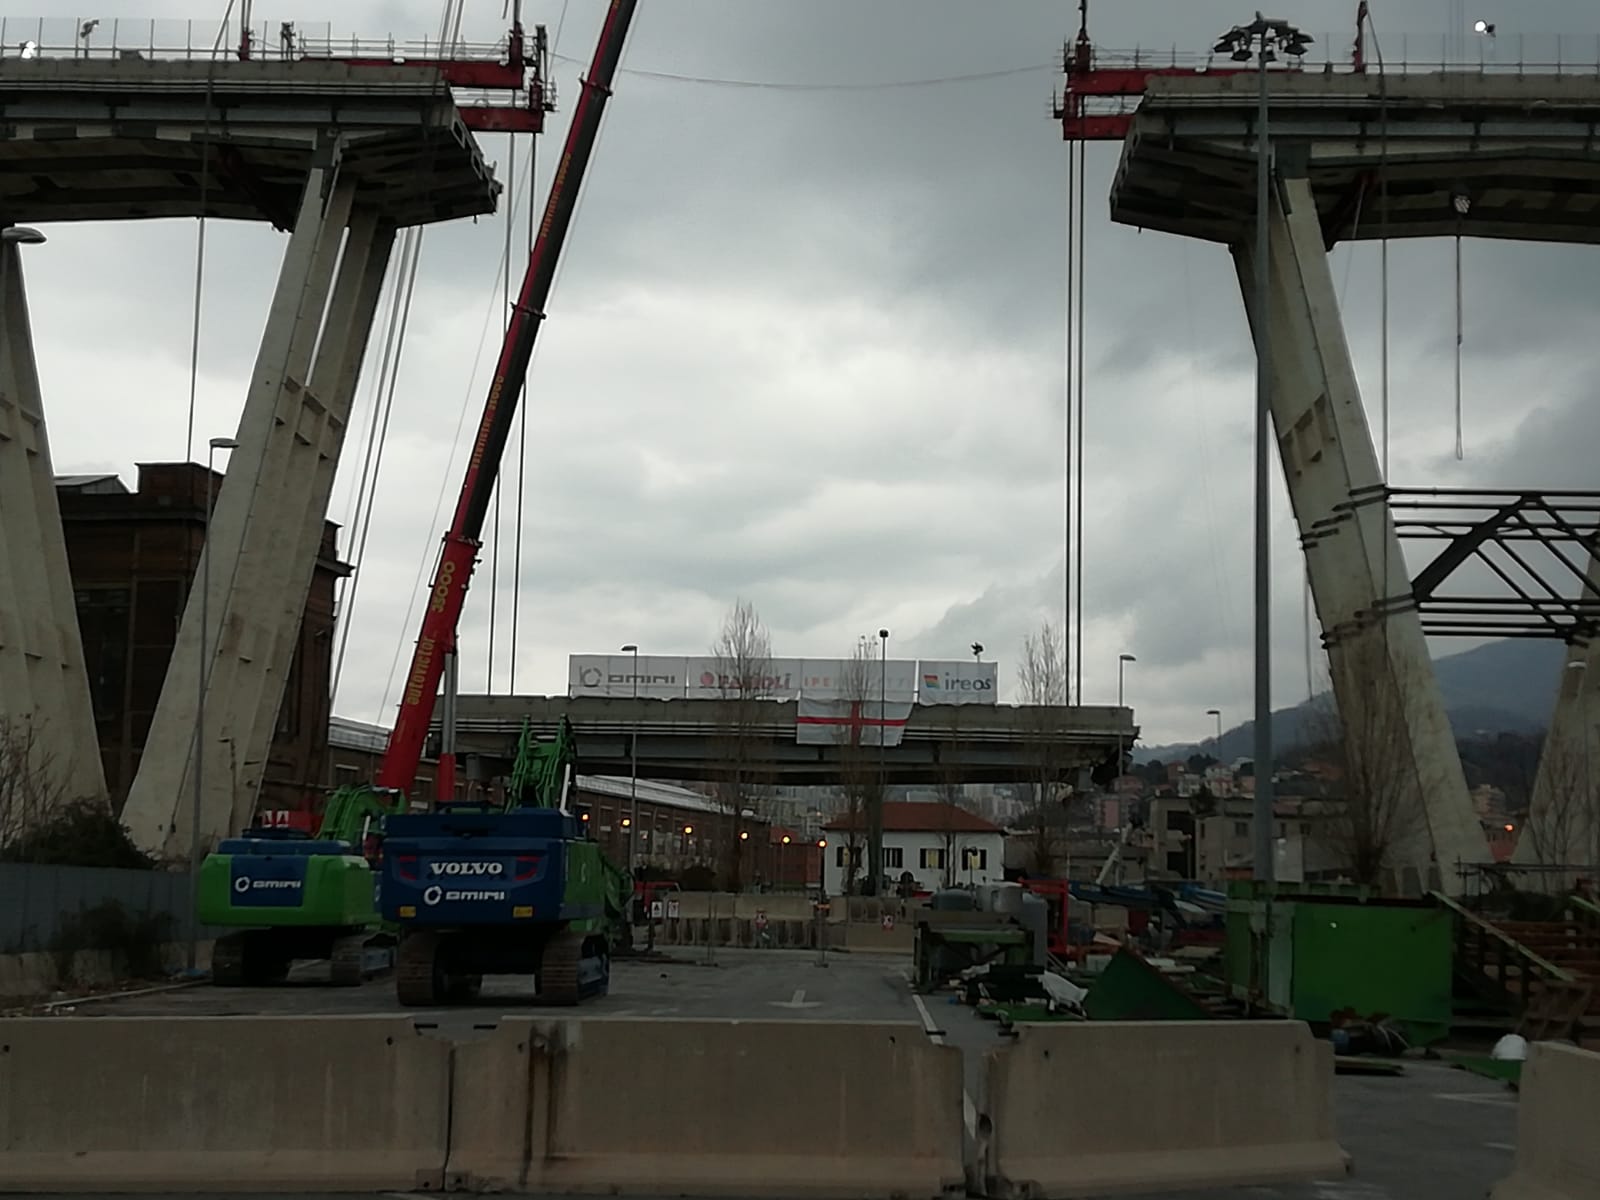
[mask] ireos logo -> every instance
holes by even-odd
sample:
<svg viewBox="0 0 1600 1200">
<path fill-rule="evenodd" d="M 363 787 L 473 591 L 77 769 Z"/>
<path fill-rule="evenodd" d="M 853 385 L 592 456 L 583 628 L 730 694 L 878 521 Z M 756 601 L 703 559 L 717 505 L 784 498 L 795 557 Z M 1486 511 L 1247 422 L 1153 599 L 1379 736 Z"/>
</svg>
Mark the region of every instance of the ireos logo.
<svg viewBox="0 0 1600 1200">
<path fill-rule="evenodd" d="M 430 864 L 430 874 L 434 876 L 501 876 L 505 870 L 503 864 L 498 862 L 435 862 Z"/>
</svg>

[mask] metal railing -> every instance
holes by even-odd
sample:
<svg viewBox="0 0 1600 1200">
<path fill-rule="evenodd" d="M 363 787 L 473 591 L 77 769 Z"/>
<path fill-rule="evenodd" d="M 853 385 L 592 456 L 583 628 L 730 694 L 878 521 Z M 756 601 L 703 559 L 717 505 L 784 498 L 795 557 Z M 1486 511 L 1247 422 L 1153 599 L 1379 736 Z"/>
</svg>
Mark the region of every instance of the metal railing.
<svg viewBox="0 0 1600 1200">
<path fill-rule="evenodd" d="M 86 59 L 110 61 L 142 58 L 167 61 L 234 60 L 248 31 L 251 61 L 289 61 L 343 59 L 378 59 L 401 64 L 411 61 L 509 62 L 510 48 L 509 34 L 493 42 L 446 42 L 426 37 L 410 39 L 335 36 L 329 22 L 260 22 L 246 28 L 237 22 L 169 19 L 0 17 L 0 59 Z"/>
<path fill-rule="evenodd" d="M 1485 918 L 1471 911 L 1452 898 L 1436 892 L 1433 897 L 1454 915 L 1455 964 L 1458 976 L 1475 989 L 1520 1014 L 1526 1012 L 1542 990 L 1552 985 L 1574 985 L 1577 981 L 1575 976 L 1526 947 Z"/>
<path fill-rule="evenodd" d="M 1402 75 L 1445 71 L 1462 73 L 1575 75 L 1600 76 L 1600 35 L 1511 33 L 1494 37 L 1453 38 L 1445 35 L 1397 35 L 1366 45 L 1366 71 Z M 1090 70 L 1235 70 L 1240 66 L 1227 55 L 1154 47 L 1118 48 L 1095 45 Z M 1348 70 L 1354 66 L 1352 39 L 1348 33 L 1321 35 L 1302 59 L 1282 59 L 1271 69 L 1275 73 L 1287 71 L 1320 72 L 1327 67 Z M 1070 48 L 1063 58 L 1063 69 L 1071 75 Z"/>
</svg>

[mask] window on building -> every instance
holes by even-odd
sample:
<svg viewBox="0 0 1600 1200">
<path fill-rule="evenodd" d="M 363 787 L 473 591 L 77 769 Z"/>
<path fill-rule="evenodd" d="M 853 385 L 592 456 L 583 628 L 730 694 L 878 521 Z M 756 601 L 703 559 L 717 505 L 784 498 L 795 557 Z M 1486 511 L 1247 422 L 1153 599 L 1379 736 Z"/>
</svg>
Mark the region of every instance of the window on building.
<svg viewBox="0 0 1600 1200">
<path fill-rule="evenodd" d="M 883 859 L 883 868 L 888 869 L 903 869 L 903 848 L 885 846 L 882 851 Z"/>
<path fill-rule="evenodd" d="M 1249 834 L 1249 827 L 1247 822 L 1234 822 L 1234 834 L 1238 837 L 1247 837 Z"/>
<path fill-rule="evenodd" d="M 967 847 L 963 850 L 962 861 L 962 870 L 982 870 L 987 868 L 987 851 L 984 849 Z"/>
<path fill-rule="evenodd" d="M 922 848 L 919 855 L 919 864 L 922 869 L 943 870 L 946 865 L 946 850 L 942 848 Z"/>
</svg>

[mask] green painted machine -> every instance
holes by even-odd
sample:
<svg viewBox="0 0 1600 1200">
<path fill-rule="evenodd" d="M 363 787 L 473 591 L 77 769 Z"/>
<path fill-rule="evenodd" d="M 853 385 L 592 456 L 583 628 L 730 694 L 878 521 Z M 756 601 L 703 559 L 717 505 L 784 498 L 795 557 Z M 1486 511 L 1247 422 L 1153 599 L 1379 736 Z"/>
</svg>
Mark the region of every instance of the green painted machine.
<svg viewBox="0 0 1600 1200">
<path fill-rule="evenodd" d="M 328 959 L 332 984 L 351 987 L 391 963 L 395 937 L 381 927 L 376 892 L 378 876 L 374 864 L 385 821 L 404 806 L 404 798 L 365 787 L 346 787 L 331 795 L 317 836 L 287 829 L 257 828 L 225 841 L 200 864 L 198 917 L 202 924 L 236 929 L 216 938 L 212 962 L 212 983 L 218 986 L 263 985 L 283 982 L 294 959 Z"/>
</svg>

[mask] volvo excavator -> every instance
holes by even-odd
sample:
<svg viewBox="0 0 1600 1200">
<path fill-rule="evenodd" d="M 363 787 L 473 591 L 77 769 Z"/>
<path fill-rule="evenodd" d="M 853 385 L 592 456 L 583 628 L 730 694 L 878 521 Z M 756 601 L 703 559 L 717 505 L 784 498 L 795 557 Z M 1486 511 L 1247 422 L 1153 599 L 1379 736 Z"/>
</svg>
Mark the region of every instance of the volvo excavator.
<svg viewBox="0 0 1600 1200">
<path fill-rule="evenodd" d="M 604 855 L 566 803 L 575 760 L 571 732 L 564 724 L 553 743 L 537 744 L 526 733 L 505 807 L 484 809 L 454 803 L 455 761 L 447 711 L 446 734 L 437 772 L 439 805 L 434 812 L 393 812 L 385 818 L 381 912 L 398 930 L 397 994 L 404 1005 L 433 1004 L 470 999 L 486 974 L 532 974 L 539 994 L 549 1002 L 568 1003 L 605 991 L 615 940 L 632 934 L 626 923 L 628 880 Z M 449 529 L 444 537 L 396 718 L 374 785 L 359 790 L 379 798 L 411 792 L 443 679 L 452 692 L 457 630 L 499 470 L 551 288 L 638 0 L 611 0 L 572 119 L 497 361 Z"/>
</svg>

